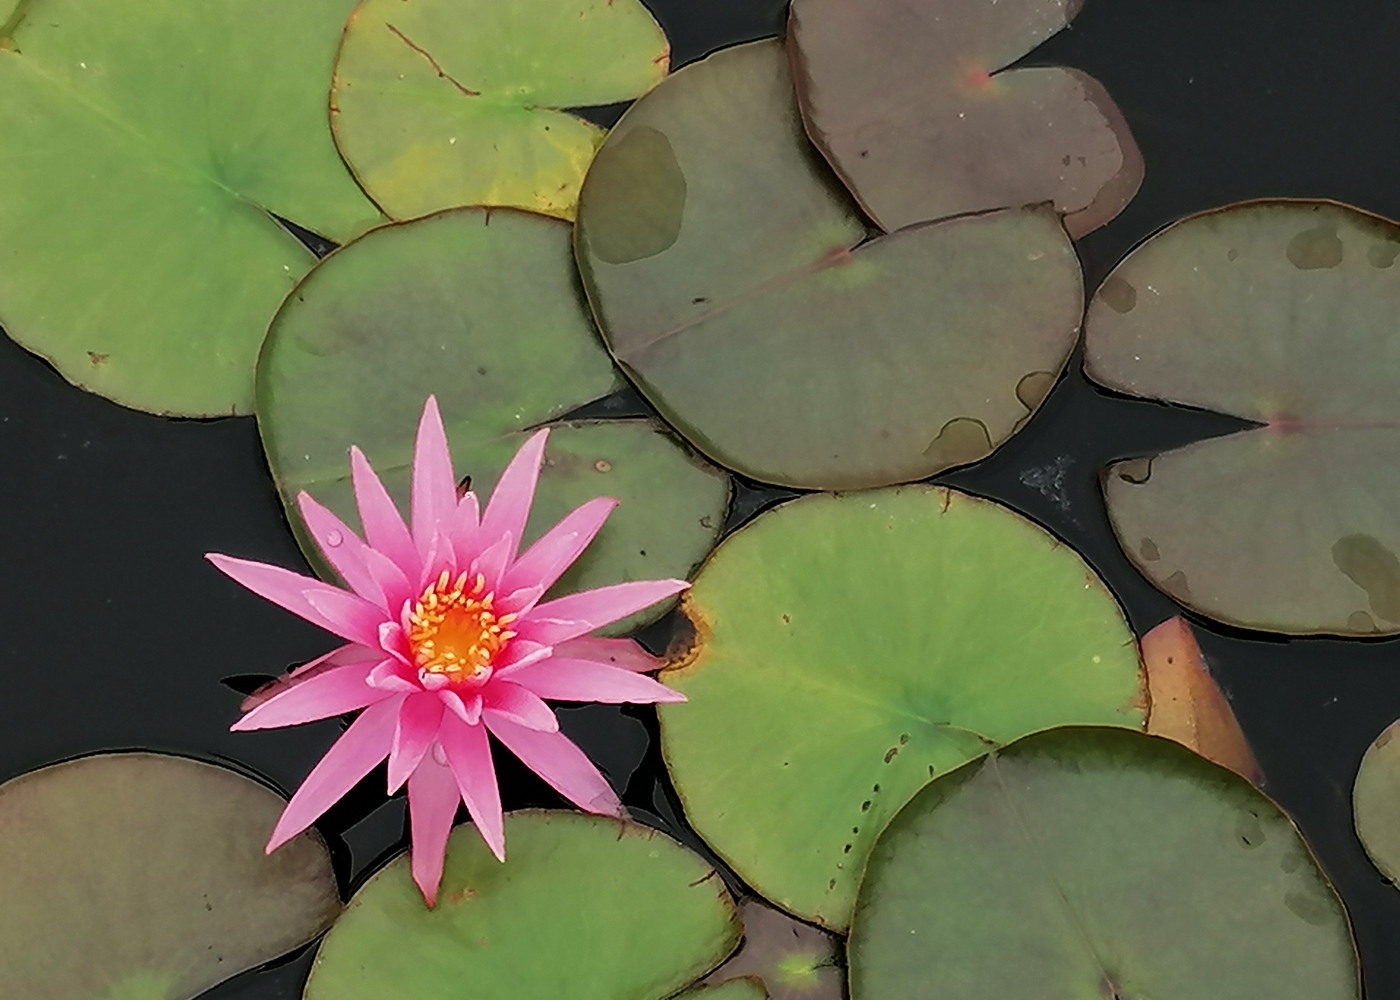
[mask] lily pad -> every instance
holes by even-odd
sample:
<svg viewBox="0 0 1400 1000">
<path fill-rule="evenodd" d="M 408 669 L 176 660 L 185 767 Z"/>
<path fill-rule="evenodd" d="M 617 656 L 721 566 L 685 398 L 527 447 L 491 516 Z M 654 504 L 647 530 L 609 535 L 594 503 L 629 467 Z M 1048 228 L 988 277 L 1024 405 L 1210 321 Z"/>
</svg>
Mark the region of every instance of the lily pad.
<svg viewBox="0 0 1400 1000">
<path fill-rule="evenodd" d="M 1048 66 L 1007 68 L 1071 22 L 1084 0 L 953 0 L 916 4 L 905 0 L 793 0 L 789 37 L 808 132 L 869 213 L 886 230 L 971 212 L 1051 201 L 1075 238 L 1110 222 L 1134 196 L 1144 176 L 1144 162 L 1122 113 L 1099 81 L 1078 70 Z"/>
<path fill-rule="evenodd" d="M 1178 742 L 1217 764 L 1228 767 L 1262 788 L 1264 778 L 1263 773 L 1225 695 L 1213 678 L 1188 623 L 1180 616 L 1163 622 L 1144 635 L 1140 645 L 1147 682 L 1150 708 L 1146 731 Z"/>
<path fill-rule="evenodd" d="M 752 896 L 739 901 L 739 912 L 745 932 L 741 948 L 701 984 L 718 989 L 729 983 L 757 983 L 761 988 L 757 995 L 772 1000 L 846 1000 L 846 978 L 842 964 L 843 942 L 831 933 L 797 920 Z"/>
<path fill-rule="evenodd" d="M 1104 490 L 1114 529 L 1129 558 L 1155 585 L 1195 611 L 1237 626 L 1297 634 L 1375 635 L 1400 632 L 1400 413 L 1400 331 L 1394 319 L 1400 311 L 1400 225 L 1333 202 L 1263 201 L 1226 207 L 1176 223 L 1134 250 L 1103 283 L 1087 312 L 1085 368 L 1091 378 L 1117 391 L 1232 415 L 1260 426 L 1151 458 L 1117 465 L 1105 472 Z"/>
<path fill-rule="evenodd" d="M 1395 740 L 1400 731 L 1400 721 L 1388 727 L 1377 738 L 1364 756 L 1353 790 L 1354 821 L 1358 836 L 1372 862 L 1391 883 L 1400 885 L 1400 741 Z"/>
<path fill-rule="evenodd" d="M 746 977 L 726 981 L 722 983 L 697 987 L 679 995 L 684 1000 L 771 1000 L 761 980 L 755 977 Z"/>
<path fill-rule="evenodd" d="M 690 699 L 683 705 L 659 706 L 664 756 L 693 828 L 753 887 L 786 910 L 835 930 L 846 926 L 868 852 L 886 823 L 930 778 L 1033 731 L 1073 723 L 1143 726 L 1145 700 L 1135 643 L 1111 594 L 1078 556 L 1041 529 L 994 503 L 945 489 L 921 486 L 840 496 L 820 495 L 796 500 L 761 516 L 722 543 L 702 569 L 682 605 L 695 627 L 696 639 L 660 676 Z"/>
<path fill-rule="evenodd" d="M 1051 388 L 1077 336 L 1083 299 L 1079 263 L 1055 213 L 1047 207 L 1020 209 L 909 230 L 870 241 L 859 212 L 802 133 L 786 51 L 772 39 L 730 48 L 677 72 L 631 108 L 609 135 L 583 187 L 576 241 L 584 281 L 608 346 L 647 397 L 684 436 L 716 461 L 761 481 L 799 487 L 849 489 L 913 480 L 984 457 L 1022 424 Z"/>
<path fill-rule="evenodd" d="M 669 65 L 670 47 L 662 30 L 639 0 L 414 0 L 362 0 L 347 24 L 335 71 L 332 95 L 333 126 L 339 147 L 365 190 L 390 216 L 402 220 L 461 205 L 513 206 L 573 219 L 580 185 L 605 131 L 560 109 L 622 102 L 636 97 L 663 79 Z"/>
<path fill-rule="evenodd" d="M 278 957 L 311 940 L 335 919 L 341 904 L 325 846 L 314 832 L 302 835 L 267 857 L 262 849 L 286 801 L 273 791 L 232 771 L 193 760 L 147 753 L 125 753 L 88 757 L 39 769 L 0 786 L 0 996 L 49 1000 L 187 1000 L 226 979 Z"/>
<path fill-rule="evenodd" d="M 512 210 L 461 209 L 377 230 L 328 258 L 292 295 L 274 320 L 259 368 L 258 414 L 267 456 L 304 551 L 324 576 L 330 573 L 300 519 L 294 496 L 304 489 L 352 525 L 357 521 L 347 452 L 351 444 L 361 446 L 404 512 L 408 510 L 409 476 L 418 419 L 425 397 L 437 395 L 459 475 L 471 476 L 471 488 L 484 497 L 530 431 L 616 389 L 620 381 L 594 330 L 571 269 L 570 226 L 557 220 Z M 654 420 L 560 424 L 551 437 L 525 541 L 531 542 L 576 506 L 603 494 L 623 501 L 593 544 L 555 587 L 561 593 L 636 579 L 685 577 L 713 546 L 724 521 L 729 479 L 676 444 Z"/>
<path fill-rule="evenodd" d="M 254 366 L 270 315 L 315 258 L 272 217 L 272 212 L 333 240 L 349 239 L 382 219 L 345 170 L 330 136 L 324 97 L 340 26 L 353 5 L 347 0 L 304 0 L 283 4 L 249 0 L 103 0 L 45 0 L 36 6 L 24 0 L 0 27 L 0 320 L 14 340 L 52 362 L 68 380 L 131 407 L 188 417 L 251 413 Z"/>
<path fill-rule="evenodd" d="M 1272 1000 L 1356 1000 L 1360 994 L 1359 970 L 1345 910 L 1296 829 L 1274 804 L 1243 779 L 1165 740 L 1118 730 L 1069 728 L 1035 735 L 931 783 L 891 823 L 872 854 L 855 914 L 849 948 L 852 1000 L 896 1000 L 929 995 L 929 982 L 945 1000 L 1037 1000 L 1046 996 L 1116 998 L 1190 997 L 1205 1000 L 1268 997 Z"/>
<path fill-rule="evenodd" d="M 468 991 L 473 1000 L 568 997 L 572 1000 L 662 1000 L 702 976 L 736 947 L 742 930 L 724 883 L 701 859 L 655 831 L 628 822 L 564 812 L 526 811 L 506 816 L 509 859 L 498 863 L 473 828 L 459 827 L 450 838 L 438 907 L 429 911 L 411 879 L 408 855 L 402 855 L 375 874 L 356 894 L 320 948 L 305 993 L 306 1000 L 454 1000 Z"/>
</svg>

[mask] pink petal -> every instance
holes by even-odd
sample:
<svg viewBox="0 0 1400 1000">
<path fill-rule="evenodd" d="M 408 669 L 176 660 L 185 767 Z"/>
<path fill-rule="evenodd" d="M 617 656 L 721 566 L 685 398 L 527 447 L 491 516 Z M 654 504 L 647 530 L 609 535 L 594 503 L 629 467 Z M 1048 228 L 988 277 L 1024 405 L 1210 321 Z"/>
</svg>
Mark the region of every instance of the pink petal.
<svg viewBox="0 0 1400 1000">
<path fill-rule="evenodd" d="M 412 585 L 409 579 L 392 559 L 377 550 L 366 546 L 362 554 L 367 571 L 384 596 L 384 605 L 389 616 L 397 617 L 405 601 L 414 596 Z"/>
<path fill-rule="evenodd" d="M 420 560 L 409 532 L 398 510 L 364 455 L 357 447 L 351 447 L 351 460 L 353 484 L 361 520 L 369 545 L 393 561 L 409 580 L 416 580 L 420 573 Z"/>
<path fill-rule="evenodd" d="M 396 659 L 389 659 L 381 662 L 369 672 L 366 682 L 370 687 L 386 692 L 397 693 L 416 693 L 421 690 L 421 686 L 404 676 L 403 667 Z"/>
<path fill-rule="evenodd" d="M 451 769 L 435 761 L 436 753 L 428 753 L 408 780 L 408 793 L 412 835 L 411 868 L 413 877 L 430 908 L 435 906 L 445 860 L 445 852 L 460 798 L 459 790 Z"/>
<path fill-rule="evenodd" d="M 536 606 L 515 626 L 520 636 L 547 645 L 554 645 L 586 634 L 681 592 L 689 586 L 688 582 L 678 580 L 634 581 L 574 594 Z"/>
<path fill-rule="evenodd" d="M 418 551 L 425 561 L 435 534 L 447 536 L 454 520 L 457 506 L 456 483 L 446 434 L 435 397 L 431 396 L 426 401 L 417 434 L 411 488 L 412 535 Z"/>
<path fill-rule="evenodd" d="M 498 657 L 495 676 L 504 679 L 516 670 L 528 664 L 537 662 L 553 654 L 553 649 L 527 640 L 514 639 Z"/>
<path fill-rule="evenodd" d="M 352 615 L 353 623 L 347 623 L 329 617 L 312 603 L 311 596 L 326 597 L 338 614 L 348 608 L 342 599 L 357 602 L 382 621 L 383 615 L 362 599 L 324 583 L 279 567 L 217 554 L 207 554 L 206 558 L 228 576 L 260 596 L 323 628 L 351 641 L 370 646 L 378 644 L 373 640 L 366 642 L 363 632 L 359 627 L 364 617 Z"/>
<path fill-rule="evenodd" d="M 448 533 L 456 555 L 457 565 L 462 566 L 469 566 L 479 553 L 479 517 L 478 500 L 474 492 L 467 492 L 459 501 Z"/>
<path fill-rule="evenodd" d="M 497 607 L 503 612 L 519 616 L 534 607 L 544 592 L 544 588 L 537 586 L 517 589 L 513 591 L 503 591 L 506 595 L 497 602 Z"/>
<path fill-rule="evenodd" d="M 386 697 L 385 693 L 369 686 L 366 681 L 369 674 L 376 666 L 376 661 L 369 660 L 360 663 L 332 668 L 309 676 L 288 686 L 250 711 L 230 728 L 235 732 L 296 725 L 327 718 L 358 710 Z"/>
<path fill-rule="evenodd" d="M 292 671 L 267 683 L 245 698 L 240 705 L 240 711 L 247 713 L 270 700 L 274 696 L 311 677 L 340 667 L 363 663 L 371 668 L 383 658 L 376 650 L 369 649 L 357 643 L 352 643 L 340 647 L 325 655 L 301 665 Z"/>
<path fill-rule="evenodd" d="M 557 732 L 559 727 L 558 721 L 552 710 L 537 696 L 527 689 L 507 680 L 493 679 L 482 691 L 483 711 L 530 729 L 546 732 Z"/>
<path fill-rule="evenodd" d="M 481 530 L 481 544 L 488 547 L 508 535 L 518 544 L 522 538 L 528 519 L 548 438 L 548 428 L 535 433 L 520 449 L 504 471 L 491 496 L 482 519 Z M 516 551 L 512 547 L 507 560 L 514 558 Z"/>
<path fill-rule="evenodd" d="M 308 604 L 333 624 L 332 630 L 346 638 L 372 648 L 379 644 L 379 628 L 385 621 L 385 611 L 355 594 L 337 589 L 307 591 L 304 595 Z"/>
<path fill-rule="evenodd" d="M 525 728 L 487 712 L 485 718 L 492 733 L 526 765 L 569 801 L 588 812 L 625 817 L 621 802 L 607 781 L 582 751 L 561 733 L 547 733 Z"/>
<path fill-rule="evenodd" d="M 485 549 L 478 557 L 472 568 L 473 575 L 478 575 L 484 578 L 486 592 L 494 594 L 499 586 L 500 580 L 513 555 L 517 539 L 508 533 Z"/>
<path fill-rule="evenodd" d="M 505 840 L 499 791 L 485 726 L 469 726 L 449 717 L 444 724 L 440 739 L 461 795 L 481 836 L 498 860 L 505 861 Z"/>
<path fill-rule="evenodd" d="M 554 657 L 527 666 L 510 674 L 510 681 L 532 692 L 541 698 L 554 700 L 611 703 L 671 703 L 687 701 L 685 696 L 642 674 L 589 661 Z"/>
<path fill-rule="evenodd" d="M 501 590 L 507 594 L 518 588 L 538 586 L 546 590 L 556 582 L 590 544 L 619 502 L 613 498 L 599 497 L 574 510 L 550 530 L 525 552 L 510 568 L 502 580 Z"/>
<path fill-rule="evenodd" d="M 307 527 L 326 559 L 351 589 L 358 595 L 382 608 L 387 608 L 382 588 L 366 566 L 364 554 L 372 550 L 332 512 L 319 503 L 303 490 L 296 498 Z"/>
<path fill-rule="evenodd" d="M 583 659 L 611 665 L 622 669 L 643 673 L 650 673 L 663 669 L 666 661 L 650 654 L 638 643 L 631 639 L 615 639 L 586 636 L 569 640 L 554 647 L 554 655 L 567 659 Z"/>
<path fill-rule="evenodd" d="M 387 621 L 378 626 L 378 645 L 381 650 L 405 665 L 409 665 L 409 658 L 411 651 L 410 645 L 403 626 L 397 622 Z"/>
<path fill-rule="evenodd" d="M 352 724 L 315 767 L 296 792 L 279 819 L 266 849 L 267 854 L 305 830 L 329 808 L 349 791 L 389 754 L 403 696 L 394 696 L 371 705 Z"/>
<path fill-rule="evenodd" d="M 409 694 L 400 712 L 388 762 L 388 794 L 392 795 L 406 782 L 436 739 L 443 712 L 443 703 L 436 695 L 429 693 Z"/>
<path fill-rule="evenodd" d="M 467 725 L 474 726 L 479 723 L 484 701 L 478 692 L 465 698 L 450 689 L 443 689 L 436 692 L 445 707 Z"/>
</svg>

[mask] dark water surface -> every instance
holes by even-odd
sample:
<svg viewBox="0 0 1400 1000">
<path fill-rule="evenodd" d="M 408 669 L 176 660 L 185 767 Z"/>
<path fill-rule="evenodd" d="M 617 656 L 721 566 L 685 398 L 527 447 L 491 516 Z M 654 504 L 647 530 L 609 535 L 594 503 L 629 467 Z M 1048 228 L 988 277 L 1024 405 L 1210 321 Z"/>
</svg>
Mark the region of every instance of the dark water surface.
<svg viewBox="0 0 1400 1000">
<path fill-rule="evenodd" d="M 293 567 L 305 567 L 283 519 L 252 420 L 171 421 L 131 412 L 71 387 L 42 362 L 0 339 L 0 780 L 81 753 L 134 746 L 239 761 L 289 791 L 340 732 L 337 722 L 243 735 L 230 734 L 242 688 L 331 648 L 332 638 L 231 583 L 201 560 L 205 551 L 222 551 Z M 1138 197 L 1117 220 L 1079 244 L 1091 289 L 1127 249 L 1182 215 L 1243 199 L 1270 196 L 1328 197 L 1399 219 L 1400 3 L 1380 0 L 1090 0 L 1074 25 L 1023 62 L 1077 65 L 1100 78 L 1125 112 L 1146 158 L 1147 178 Z M 1375 734 L 1400 715 L 1400 641 L 1284 640 L 1195 620 L 1206 655 L 1228 693 L 1268 778 L 1268 791 L 1297 819 L 1353 914 L 1370 1000 L 1400 1000 L 1400 895 L 1367 862 L 1351 826 L 1350 787 L 1362 755 Z M 1107 395 L 1084 382 L 1076 362 L 1029 427 L 985 462 L 939 480 L 999 500 L 1042 523 L 1082 552 L 1115 591 L 1139 634 L 1178 611 L 1172 601 L 1143 582 L 1112 539 L 1096 482 L 1104 464 L 1232 429 L 1232 421 Z M 654 743 L 651 711 L 586 707 L 561 711 L 564 727 L 611 775 L 635 813 L 682 836 Z M 723 45 L 780 31 L 785 5 L 774 0 L 649 0 L 673 41 L 676 66 Z M 322 822 L 347 891 L 377 862 L 405 845 L 402 798 L 385 802 L 378 772 Z M 307 951 L 278 968 L 247 974 L 208 994 L 223 1000 L 299 998 L 311 955 Z M 506 755 L 500 761 L 506 808 L 559 802 L 544 785 Z M 744 488 L 732 524 L 784 494 Z"/>
</svg>

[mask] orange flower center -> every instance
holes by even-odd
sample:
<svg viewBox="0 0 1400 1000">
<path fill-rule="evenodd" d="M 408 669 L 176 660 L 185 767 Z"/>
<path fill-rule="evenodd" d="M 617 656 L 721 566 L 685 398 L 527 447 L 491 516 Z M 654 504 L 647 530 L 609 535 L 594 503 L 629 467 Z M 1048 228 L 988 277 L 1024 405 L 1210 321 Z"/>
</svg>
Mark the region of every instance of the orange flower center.
<svg viewBox="0 0 1400 1000">
<path fill-rule="evenodd" d="M 491 676 L 493 659 L 515 634 L 505 629 L 517 616 L 509 614 L 499 615 L 492 609 L 494 593 L 483 593 L 485 580 L 479 573 L 471 590 L 467 590 L 468 573 L 462 573 L 454 582 L 444 570 L 436 582 L 426 589 L 410 615 L 408 638 L 416 665 L 426 673 L 443 675 L 453 684 L 482 683 Z"/>
</svg>

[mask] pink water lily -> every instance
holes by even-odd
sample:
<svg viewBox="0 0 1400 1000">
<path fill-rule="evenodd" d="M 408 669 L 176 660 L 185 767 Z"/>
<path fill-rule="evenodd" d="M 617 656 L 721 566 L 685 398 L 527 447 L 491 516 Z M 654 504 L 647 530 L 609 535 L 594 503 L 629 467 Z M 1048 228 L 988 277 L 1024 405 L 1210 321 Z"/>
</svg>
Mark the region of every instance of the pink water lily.
<svg viewBox="0 0 1400 1000">
<path fill-rule="evenodd" d="M 292 796 L 266 847 L 269 853 L 304 830 L 387 757 L 390 794 L 407 783 L 412 833 L 412 873 L 430 907 L 435 904 L 448 836 L 460 800 L 482 836 L 496 857 L 505 860 L 503 818 L 488 732 L 572 803 L 589 812 L 623 816 L 620 799 L 589 759 L 560 732 L 556 716 L 544 699 L 619 703 L 677 702 L 685 697 L 643 674 L 661 665 L 632 641 L 591 637 L 589 633 L 678 593 L 689 585 L 678 580 L 628 582 L 539 603 L 542 597 L 593 540 L 618 501 L 603 497 L 582 505 L 518 555 L 549 433 L 542 430 L 530 438 L 511 461 L 481 515 L 473 492 L 460 495 L 436 399 L 428 398 L 418 430 L 412 476 L 410 529 L 360 450 L 351 448 L 351 469 L 365 540 L 304 492 L 297 497 L 306 525 L 349 591 L 269 565 L 213 554 L 207 556 L 220 570 L 259 595 L 347 640 L 348 644 L 292 673 L 231 728 L 245 730 L 295 725 L 364 709 Z"/>
</svg>

